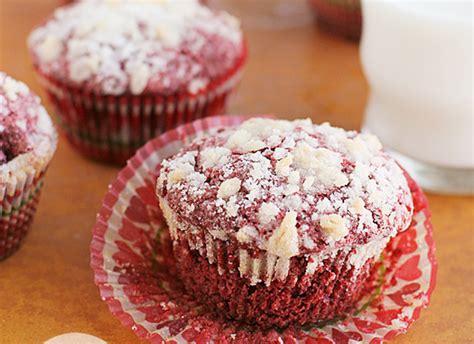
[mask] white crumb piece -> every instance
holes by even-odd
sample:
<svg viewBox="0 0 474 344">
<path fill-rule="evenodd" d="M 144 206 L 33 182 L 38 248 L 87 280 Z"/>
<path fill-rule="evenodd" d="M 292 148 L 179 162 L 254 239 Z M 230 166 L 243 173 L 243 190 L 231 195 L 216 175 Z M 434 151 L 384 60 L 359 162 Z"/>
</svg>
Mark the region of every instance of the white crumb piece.
<svg viewBox="0 0 474 344">
<path fill-rule="evenodd" d="M 288 148 L 289 149 L 294 148 L 296 144 L 295 139 L 290 136 L 287 136 L 282 143 L 282 147 L 284 148 Z"/>
<path fill-rule="evenodd" d="M 224 181 L 220 186 L 218 192 L 217 197 L 220 198 L 226 199 L 233 195 L 237 194 L 240 189 L 241 185 L 241 180 L 235 177 Z"/>
<path fill-rule="evenodd" d="M 364 265 L 368 259 L 374 258 L 378 258 L 386 246 L 391 237 L 382 239 L 378 239 L 363 245 L 359 245 L 356 250 L 349 258 L 348 263 L 356 269 L 360 269 Z"/>
<path fill-rule="evenodd" d="M 298 192 L 299 190 L 299 186 L 294 184 L 290 184 L 284 189 L 283 194 L 289 196 L 287 195 L 292 195 Z"/>
<path fill-rule="evenodd" d="M 300 172 L 298 171 L 291 171 L 289 174 L 288 179 L 288 183 L 293 184 L 299 184 L 300 180 Z"/>
<path fill-rule="evenodd" d="M 352 202 L 350 209 L 350 211 L 356 214 L 361 214 L 365 208 L 365 204 L 361 197 L 356 197 Z"/>
<path fill-rule="evenodd" d="M 320 223 L 321 227 L 325 234 L 334 240 L 339 240 L 346 236 L 350 232 L 346 226 L 345 221 L 340 215 L 336 214 L 331 214 L 329 215 L 322 215 L 320 219 Z"/>
<path fill-rule="evenodd" d="M 308 203 L 303 202 L 301 197 L 299 195 L 293 194 L 292 195 L 285 197 L 283 204 L 289 209 L 295 210 L 299 210 L 304 207 L 305 203 L 306 205 Z"/>
<path fill-rule="evenodd" d="M 267 138 L 267 142 L 268 146 L 273 147 L 279 145 L 281 143 L 282 139 L 279 135 L 271 135 L 271 136 Z"/>
<path fill-rule="evenodd" d="M 308 175 L 312 175 L 323 187 L 330 187 L 335 186 L 339 187 L 347 184 L 349 180 L 342 171 L 341 160 L 339 154 L 328 149 L 324 148 L 314 148 L 303 142 L 298 145 L 294 150 L 295 162 L 296 167 L 306 170 Z"/>
<path fill-rule="evenodd" d="M 289 153 L 286 157 L 278 161 L 275 166 L 275 170 L 277 175 L 282 177 L 284 176 L 288 176 L 290 173 L 290 167 L 293 162 L 293 155 Z"/>
<path fill-rule="evenodd" d="M 206 180 L 206 176 L 198 172 L 191 172 L 190 174 L 186 176 L 191 186 L 198 188 L 202 186 Z"/>
<path fill-rule="evenodd" d="M 176 168 L 178 169 L 173 170 L 168 173 L 168 183 L 171 185 L 173 185 L 177 183 L 183 179 L 189 174 L 192 172 L 188 169 Z"/>
<path fill-rule="evenodd" d="M 248 142 L 252 139 L 252 137 L 251 133 L 246 130 L 242 129 L 238 129 L 240 130 L 237 130 L 229 137 L 225 146 L 231 149 L 240 149 Z"/>
<path fill-rule="evenodd" d="M 314 242 L 310 237 L 308 234 L 308 228 L 302 228 L 303 233 L 303 239 L 302 237 L 303 245 L 304 247 L 311 250 L 312 249 L 316 246 Z"/>
<path fill-rule="evenodd" d="M 48 34 L 44 39 L 37 47 L 37 53 L 40 59 L 47 63 L 55 60 L 60 54 L 62 50 L 62 42 L 56 36 L 52 34 Z"/>
<path fill-rule="evenodd" d="M 91 77 L 96 72 L 99 67 L 100 62 L 97 56 L 93 55 L 88 55 L 76 59 L 70 62 L 69 69 L 69 75 L 71 79 L 76 82 L 82 82 L 87 79 Z"/>
<path fill-rule="evenodd" d="M 357 163 L 356 161 L 354 170 L 352 174 L 353 178 L 351 179 L 362 180 L 366 180 L 368 179 L 370 174 L 370 170 L 368 166 L 365 164 L 358 162 Z"/>
<path fill-rule="evenodd" d="M 218 198 L 215 203 L 217 207 L 222 207 L 226 205 L 226 201 L 220 198 Z"/>
<path fill-rule="evenodd" d="M 272 235 L 269 239 L 267 248 L 268 252 L 275 255 L 279 257 L 288 258 L 295 256 L 299 254 L 299 249 L 298 234 L 296 226 L 296 222 L 297 214 L 295 211 L 290 211 L 286 213 L 286 214 L 282 222 L 279 227 Z"/>
<path fill-rule="evenodd" d="M 314 176 L 309 176 L 307 177 L 306 177 L 303 183 L 303 188 L 305 191 L 309 191 L 311 188 L 315 180 Z"/>
<path fill-rule="evenodd" d="M 319 201 L 316 205 L 316 210 L 321 213 L 325 213 L 329 212 L 334 211 L 334 209 L 333 205 L 329 199 L 327 198 L 323 198 L 323 199 Z"/>
<path fill-rule="evenodd" d="M 248 243 L 253 239 L 251 238 L 255 238 L 258 236 L 258 232 L 254 227 L 250 226 L 245 226 L 241 228 L 240 228 L 236 235 L 237 240 L 242 243 Z"/>
<path fill-rule="evenodd" d="M 261 190 L 257 188 L 254 188 L 250 190 L 246 197 L 251 203 L 261 196 Z"/>
<path fill-rule="evenodd" d="M 3 80 L 3 85 L 0 85 L 3 92 L 5 92 L 7 98 L 11 101 L 15 101 L 20 93 L 24 95 L 28 93 L 28 89 L 26 85 L 24 83 L 17 81 L 7 75 Z"/>
<path fill-rule="evenodd" d="M 276 216 L 279 212 L 279 208 L 274 204 L 272 203 L 268 203 L 264 202 L 260 207 L 258 214 L 258 217 L 261 224 L 265 225 L 271 222 Z"/>
<path fill-rule="evenodd" d="M 374 135 L 370 134 L 360 134 L 360 136 L 362 139 L 372 151 L 372 152 L 376 152 L 381 150 L 382 149 L 382 145 L 378 138 Z"/>
<path fill-rule="evenodd" d="M 261 140 L 256 140 L 254 139 L 244 143 L 239 147 L 240 149 L 243 153 L 252 152 L 258 151 L 263 149 L 266 147 L 265 143 Z"/>
<path fill-rule="evenodd" d="M 288 151 L 287 150 L 280 147 L 279 147 L 274 150 L 273 157 L 277 160 L 279 160 L 285 157 L 288 153 Z"/>
<path fill-rule="evenodd" d="M 207 86 L 208 82 L 205 79 L 201 78 L 196 78 L 191 81 L 188 87 L 188 91 L 193 94 L 197 94 L 200 91 Z"/>
<path fill-rule="evenodd" d="M 361 137 L 356 137 L 352 139 L 347 139 L 346 143 L 345 144 L 348 151 L 351 156 L 355 159 L 365 159 L 369 156 L 370 158 L 370 153 L 364 143 L 360 138 Z"/>
<path fill-rule="evenodd" d="M 134 66 L 130 68 L 127 68 L 127 71 L 130 75 L 130 89 L 133 95 L 137 95 L 142 93 L 145 89 L 151 76 L 151 72 L 150 68 L 147 64 L 141 63 L 134 63 Z"/>
<path fill-rule="evenodd" d="M 157 39 L 162 41 L 165 45 L 170 46 L 176 46 L 179 44 L 180 40 L 180 35 L 178 31 L 163 25 L 158 24 L 158 25 L 155 30 L 156 37 Z"/>
<path fill-rule="evenodd" d="M 338 187 L 344 186 L 348 184 L 349 180 L 345 174 L 341 173 L 337 173 L 334 178 L 334 185 Z"/>
<path fill-rule="evenodd" d="M 265 171 L 263 167 L 263 164 L 255 164 L 253 168 L 250 172 L 250 176 L 255 179 L 257 180 L 262 179 L 265 175 Z"/>
<path fill-rule="evenodd" d="M 218 239 L 224 241 L 226 241 L 228 238 L 228 234 L 223 230 L 209 230 L 209 232 L 212 236 L 213 238 Z"/>
<path fill-rule="evenodd" d="M 204 169 L 210 168 L 222 165 L 228 162 L 229 157 L 231 152 L 228 148 L 222 147 L 210 147 L 212 148 L 207 148 L 201 151 L 201 159 Z"/>
<path fill-rule="evenodd" d="M 376 190 L 374 190 L 370 192 L 370 193 L 368 201 L 377 207 L 382 207 L 384 203 L 385 197 L 385 196 L 382 191 Z"/>
<path fill-rule="evenodd" d="M 232 217 L 236 217 L 238 214 L 239 207 L 236 202 L 236 196 L 234 195 L 229 198 L 229 200 L 226 205 L 226 212 L 228 216 Z"/>
</svg>

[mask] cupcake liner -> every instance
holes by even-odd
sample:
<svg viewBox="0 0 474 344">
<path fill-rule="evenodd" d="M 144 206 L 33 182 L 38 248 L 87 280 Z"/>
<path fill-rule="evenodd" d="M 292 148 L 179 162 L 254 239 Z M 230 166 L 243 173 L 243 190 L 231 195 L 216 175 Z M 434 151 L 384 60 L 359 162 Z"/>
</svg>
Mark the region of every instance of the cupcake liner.
<svg viewBox="0 0 474 344">
<path fill-rule="evenodd" d="M 360 0 L 308 0 L 310 5 L 314 11 L 320 26 L 333 32 L 354 40 L 359 40 L 362 28 L 362 17 L 360 5 Z"/>
<path fill-rule="evenodd" d="M 411 323 L 419 317 L 421 310 L 428 305 L 435 283 L 437 267 L 434 252 L 430 214 L 426 199 L 419 187 L 407 176 L 416 205 L 412 226 L 391 240 L 384 252 L 375 290 L 357 304 L 357 312 L 345 319 L 321 325 L 298 327 L 289 327 L 281 331 L 271 330 L 261 330 L 232 321 L 224 321 L 202 307 L 185 289 L 178 275 L 168 231 L 156 199 L 154 186 L 162 159 L 169 157 L 197 136 L 212 132 L 221 127 L 234 126 L 243 121 L 244 117 L 224 116 L 198 120 L 167 132 L 146 144 L 128 163 L 111 185 L 106 195 L 95 226 L 91 246 L 91 263 L 102 298 L 107 302 L 110 310 L 126 327 L 130 328 L 141 338 L 154 343 L 219 342 L 253 343 L 268 342 L 334 343 L 363 342 L 377 343 L 394 338 L 398 334 L 406 332 Z"/>
<path fill-rule="evenodd" d="M 31 226 L 39 199 L 43 183 L 44 174 L 47 167 L 45 166 L 38 174 L 32 170 L 19 173 L 17 177 L 10 181 L 5 185 L 0 187 L 0 261 L 5 259 L 14 253 L 19 249 Z"/>
<path fill-rule="evenodd" d="M 212 116 L 223 113 L 229 96 L 241 79 L 243 65 L 246 58 L 246 46 L 243 42 L 243 52 L 231 70 L 224 76 L 211 82 L 207 87 L 196 94 L 185 92 L 164 96 L 157 94 L 110 96 L 97 94 L 83 89 L 65 84 L 44 73 L 36 66 L 36 70 L 54 108 L 59 124 L 70 143 L 85 156 L 101 161 L 122 164 L 136 152 L 144 143 L 162 133 L 181 125 L 203 117 Z"/>
</svg>

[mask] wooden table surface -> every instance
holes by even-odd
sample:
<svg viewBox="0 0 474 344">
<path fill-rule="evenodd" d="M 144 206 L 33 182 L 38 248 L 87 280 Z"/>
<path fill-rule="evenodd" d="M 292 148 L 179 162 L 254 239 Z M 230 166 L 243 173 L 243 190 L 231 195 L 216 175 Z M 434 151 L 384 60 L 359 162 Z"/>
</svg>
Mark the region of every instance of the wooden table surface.
<svg viewBox="0 0 474 344">
<path fill-rule="evenodd" d="M 89 161 L 76 154 L 62 137 L 58 149 L 48 173 L 39 208 L 30 234 L 20 251 L 0 264 L 0 343 L 38 343 L 65 332 L 85 332 L 102 338 L 111 343 L 139 343 L 132 331 L 122 327 L 118 320 L 112 316 L 93 282 L 93 274 L 89 266 L 89 248 L 92 226 L 109 182 L 113 180 L 119 169 Z M 359 62 L 357 45 L 322 32 L 310 23 L 297 28 L 272 31 L 247 28 L 250 56 L 242 84 L 229 109 L 230 113 L 272 113 L 289 118 L 311 116 L 315 122 L 328 121 L 348 129 L 359 129 L 368 91 Z M 439 265 L 438 280 L 431 304 L 406 334 L 396 338 L 395 343 L 474 343 L 474 288 L 473 250 L 474 198 L 428 194 L 433 216 L 434 234 Z M 44 94 L 33 74 L 25 43 L 28 32 L 58 4 L 52 0 L 0 0 L 0 69 L 25 82 L 45 100 Z"/>
</svg>

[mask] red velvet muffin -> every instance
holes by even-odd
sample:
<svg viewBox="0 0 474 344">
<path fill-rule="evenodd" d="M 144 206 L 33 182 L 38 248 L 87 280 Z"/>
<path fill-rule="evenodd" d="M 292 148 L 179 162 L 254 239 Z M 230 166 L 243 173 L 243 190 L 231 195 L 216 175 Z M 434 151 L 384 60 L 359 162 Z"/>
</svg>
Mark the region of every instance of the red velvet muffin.
<svg viewBox="0 0 474 344">
<path fill-rule="evenodd" d="M 137 148 L 158 134 L 183 123 L 205 116 L 214 115 L 223 112 L 227 97 L 239 80 L 246 54 L 245 46 L 239 22 L 225 12 L 215 12 L 195 0 L 180 1 L 168 0 L 158 1 L 84 0 L 57 9 L 47 21 L 32 32 L 28 41 L 35 68 L 39 74 L 55 107 L 60 123 L 70 142 L 86 155 L 101 160 L 121 163 L 133 154 Z"/>
<path fill-rule="evenodd" d="M 383 151 L 379 141 L 374 136 L 332 127 L 328 124 L 313 125 L 310 120 L 290 121 L 263 119 L 251 119 L 237 127 L 219 130 L 215 134 L 197 139 L 176 155 L 163 161 L 157 183 L 157 193 L 173 242 L 173 249 L 180 275 L 188 291 L 212 309 L 227 317 L 266 328 L 320 322 L 348 314 L 359 298 L 372 268 L 390 239 L 410 225 L 413 208 L 413 203 L 408 185 L 401 168 Z"/>
<path fill-rule="evenodd" d="M 41 105 L 38 97 L 29 91 L 28 87 L 24 84 L 11 78 L 4 73 L 0 72 L 0 215 L 0 260 L 7 258 L 19 248 L 31 225 L 38 201 L 44 174 L 56 148 L 57 136 L 51 120 L 45 110 Z"/>
</svg>

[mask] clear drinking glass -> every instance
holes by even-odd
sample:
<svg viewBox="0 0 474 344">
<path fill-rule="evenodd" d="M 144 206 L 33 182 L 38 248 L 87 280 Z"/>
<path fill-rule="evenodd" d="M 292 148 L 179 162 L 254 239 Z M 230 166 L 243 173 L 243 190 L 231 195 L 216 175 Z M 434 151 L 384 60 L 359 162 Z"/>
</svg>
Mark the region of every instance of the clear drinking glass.
<svg viewBox="0 0 474 344">
<path fill-rule="evenodd" d="M 474 194 L 474 125 L 473 102 L 473 38 L 472 3 L 468 1 L 381 1 L 362 0 L 363 26 L 361 45 L 361 57 L 364 70 L 371 89 L 366 111 L 363 130 L 375 133 L 413 177 L 426 189 L 441 192 L 467 194 Z"/>
</svg>

